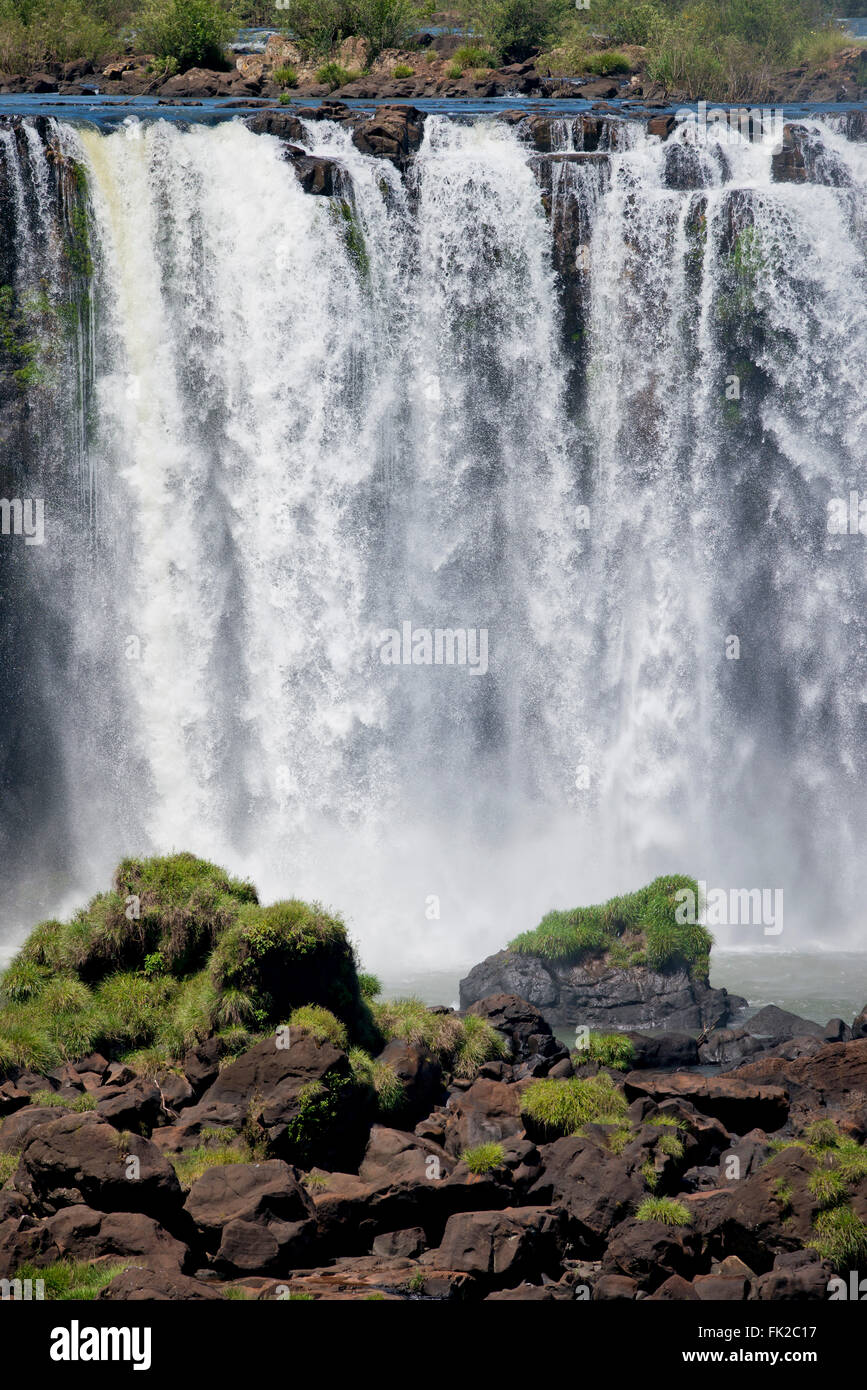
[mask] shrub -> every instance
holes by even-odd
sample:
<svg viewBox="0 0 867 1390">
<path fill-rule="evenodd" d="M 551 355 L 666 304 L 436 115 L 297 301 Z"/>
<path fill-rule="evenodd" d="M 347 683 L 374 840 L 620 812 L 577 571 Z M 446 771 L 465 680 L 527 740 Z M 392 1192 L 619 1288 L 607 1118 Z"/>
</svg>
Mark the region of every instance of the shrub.
<svg viewBox="0 0 867 1390">
<path fill-rule="evenodd" d="M 684 1147 L 683 1142 L 678 1135 L 669 1131 L 661 1134 L 657 1142 L 657 1149 L 666 1156 L 677 1160 L 683 1157 L 684 1151 Z"/>
<path fill-rule="evenodd" d="M 466 1150 L 460 1155 L 461 1159 L 474 1174 L 481 1175 L 491 1171 L 502 1165 L 504 1157 L 504 1151 L 500 1143 L 486 1143 Z"/>
<path fill-rule="evenodd" d="M 446 75 L 452 79 L 460 79 L 463 75 L 463 68 L 461 64 L 453 61 L 446 69 Z"/>
<path fill-rule="evenodd" d="M 641 1167 L 640 1172 L 647 1186 L 653 1191 L 658 1186 L 659 1176 L 655 1164 L 650 1158 Z"/>
<path fill-rule="evenodd" d="M 287 88 L 293 88 L 297 86 L 299 80 L 297 72 L 293 67 L 285 65 L 274 69 L 273 76 L 273 80 L 282 87 Z"/>
<path fill-rule="evenodd" d="M 682 1203 L 670 1198 L 652 1196 L 646 1198 L 641 1202 L 636 1211 L 636 1220 L 641 1221 L 653 1221 L 672 1226 L 685 1226 L 691 1224 L 691 1217 L 689 1211 Z"/>
<path fill-rule="evenodd" d="M 839 1170 L 833 1167 L 819 1166 L 812 1171 L 807 1180 L 808 1190 L 815 1199 L 820 1207 L 824 1208 L 836 1205 L 846 1196 L 847 1186 L 845 1178 Z"/>
<path fill-rule="evenodd" d="M 8 1153 L 0 1153 L 0 1189 L 2 1189 L 16 1171 L 19 1164 L 20 1159 L 18 1151 Z"/>
<path fill-rule="evenodd" d="M 393 1067 L 386 1060 L 374 1059 L 364 1050 L 356 1047 L 350 1050 L 349 1055 L 350 1064 L 358 1084 L 368 1087 L 375 1093 L 379 1113 L 384 1116 L 397 1113 L 401 1110 L 406 1100 L 406 1088 L 404 1083 L 397 1075 Z"/>
<path fill-rule="evenodd" d="M 246 1146 L 220 1142 L 206 1142 L 180 1154 L 168 1155 L 182 1188 L 187 1192 L 194 1182 L 212 1167 L 249 1163 L 252 1157 Z M 204 1130 L 203 1137 L 208 1133 Z"/>
<path fill-rule="evenodd" d="M 194 67 L 221 68 L 227 67 L 226 48 L 236 29 L 236 22 L 230 10 L 219 0 L 150 0 L 137 23 L 137 40 L 145 49 L 160 58 L 173 58 L 181 72 Z"/>
<path fill-rule="evenodd" d="M 380 979 L 375 975 L 371 973 L 361 973 L 358 977 L 359 990 L 364 999 L 373 1000 L 382 992 L 382 985 Z"/>
<path fill-rule="evenodd" d="M 522 1096 L 522 1118 L 537 1132 L 557 1136 L 577 1134 L 587 1122 L 616 1123 L 621 1121 L 627 1110 L 626 1098 L 614 1085 L 609 1075 L 603 1072 L 592 1078 L 542 1079 L 532 1082 Z"/>
<path fill-rule="evenodd" d="M 385 49 L 401 47 L 409 39 L 416 25 L 416 11 L 413 0 L 289 0 L 281 9 L 287 33 L 309 54 L 328 54 L 346 37 L 359 37 L 365 40 L 371 60 Z"/>
<path fill-rule="evenodd" d="M 586 61 L 586 71 L 592 73 L 604 76 L 614 73 L 626 73 L 630 71 L 632 65 L 626 55 L 616 51 L 606 51 L 602 52 L 589 54 Z"/>
<path fill-rule="evenodd" d="M 491 52 L 474 45 L 464 45 L 457 49 L 453 56 L 454 63 L 460 66 L 462 70 L 471 69 L 487 69 L 495 66 L 495 57 Z"/>
<path fill-rule="evenodd" d="M 91 1093 L 84 1092 L 75 1099 L 60 1096 L 55 1092 L 47 1090 L 30 1093 L 29 1103 L 36 1106 L 50 1108 L 61 1108 L 76 1113 L 80 1113 L 96 1109 L 97 1101 Z"/>
<path fill-rule="evenodd" d="M 509 1046 L 505 1038 L 485 1020 L 475 1015 L 469 1014 L 462 1019 L 462 1035 L 453 1056 L 452 1069 L 455 1076 L 466 1079 L 474 1079 L 484 1062 L 501 1059 L 508 1055 Z"/>
<path fill-rule="evenodd" d="M 318 83 L 328 86 L 331 91 L 342 87 L 354 79 L 357 75 L 342 67 L 338 62 L 331 61 L 318 68 L 315 75 Z"/>
<path fill-rule="evenodd" d="M 415 75 L 413 68 L 406 64 L 397 64 L 393 71 L 393 76 L 398 79 L 409 78 Z"/>
<path fill-rule="evenodd" d="M 0 69 L 7 72 L 23 72 L 42 66 L 81 57 L 93 59 L 105 55 L 118 41 L 110 20 L 101 13 L 103 7 L 84 0 L 0 0 Z"/>
<path fill-rule="evenodd" d="M 350 0 L 350 20 L 352 31 L 367 42 L 370 60 L 386 49 L 402 47 L 411 35 L 417 23 L 417 13 L 414 0 Z"/>
<path fill-rule="evenodd" d="M 524 61 L 552 40 L 557 32 L 564 7 L 558 0 L 477 0 L 471 7 L 474 28 L 483 33 L 500 58 L 507 62 Z"/>
</svg>

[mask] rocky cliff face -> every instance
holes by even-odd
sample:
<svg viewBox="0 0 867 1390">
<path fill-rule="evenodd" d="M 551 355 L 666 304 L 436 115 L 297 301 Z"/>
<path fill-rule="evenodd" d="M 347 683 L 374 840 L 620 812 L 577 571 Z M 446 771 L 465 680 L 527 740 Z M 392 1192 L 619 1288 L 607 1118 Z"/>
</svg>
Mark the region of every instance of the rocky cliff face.
<svg viewBox="0 0 867 1390">
<path fill-rule="evenodd" d="M 685 968 L 660 973 L 645 966 L 617 969 L 599 958 L 579 965 L 565 964 L 504 949 L 481 962 L 460 983 L 460 1000 L 462 1010 L 490 994 L 517 994 L 536 1006 L 554 1026 L 564 1028 L 586 1025 L 595 1030 L 622 1029 L 661 1029 L 688 1032 L 725 1025 L 747 1002 L 723 989 L 714 989 L 690 976 Z"/>
</svg>

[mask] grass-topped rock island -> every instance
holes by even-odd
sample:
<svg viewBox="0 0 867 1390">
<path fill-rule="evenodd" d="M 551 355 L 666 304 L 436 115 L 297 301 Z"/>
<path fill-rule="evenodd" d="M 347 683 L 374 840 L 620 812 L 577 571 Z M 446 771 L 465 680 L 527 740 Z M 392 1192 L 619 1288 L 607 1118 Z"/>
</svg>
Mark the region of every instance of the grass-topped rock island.
<svg viewBox="0 0 867 1390">
<path fill-rule="evenodd" d="M 673 920 L 674 894 L 692 880 L 669 877 L 598 908 L 552 913 L 502 954 L 504 971 L 542 960 L 545 971 L 581 971 L 579 1019 L 561 991 L 553 1018 L 591 1026 L 580 1048 L 567 1048 L 528 993 L 498 987 L 460 1011 L 380 998 L 379 981 L 361 972 L 341 919 L 297 899 L 262 906 L 252 886 L 189 854 L 121 863 L 112 887 L 67 921 L 38 925 L 0 979 L 0 1280 L 43 1279 L 47 1297 L 62 1299 L 331 1299 L 404 1300 L 829 1298 L 838 1278 L 867 1257 L 867 1023 L 817 1025 L 768 1008 L 740 1028 L 719 1029 L 707 981 L 710 940 L 704 928 Z M 630 1028 L 600 1032 L 588 1016 L 596 979 L 600 1017 L 610 1022 L 616 994 L 650 983 L 680 978 L 695 995 L 682 1047 L 714 1047 L 717 1070 L 658 1066 L 671 1053 Z"/>
<path fill-rule="evenodd" d="M 697 1032 L 727 1023 L 745 1001 L 708 986 L 711 935 L 700 923 L 678 922 L 676 894 L 683 889 L 698 894 L 696 881 L 680 876 L 661 877 L 641 891 L 612 899 L 601 906 L 549 912 L 535 930 L 523 933 L 506 948 L 477 965 L 461 983 L 461 1006 L 497 992 L 517 993 L 541 1009 L 552 1024 L 570 1027 L 580 1022 L 595 1028 L 660 1029 Z"/>
</svg>

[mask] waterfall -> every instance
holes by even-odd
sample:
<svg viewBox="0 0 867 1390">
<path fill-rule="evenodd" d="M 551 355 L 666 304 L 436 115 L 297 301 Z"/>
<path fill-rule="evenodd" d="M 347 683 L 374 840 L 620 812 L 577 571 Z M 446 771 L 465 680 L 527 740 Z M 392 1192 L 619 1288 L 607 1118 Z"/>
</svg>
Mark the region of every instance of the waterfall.
<svg viewBox="0 0 867 1390">
<path fill-rule="evenodd" d="M 408 170 L 358 151 L 345 124 L 305 121 L 303 147 L 339 170 L 333 198 L 304 193 L 280 140 L 233 122 L 211 128 L 129 120 L 109 134 L 73 124 L 0 130 L 0 172 L 15 264 L 2 273 L 67 305 L 60 386 L 36 385 L 27 417 L 28 480 L 38 479 L 50 522 L 43 550 L 18 548 L 0 622 L 20 636 L 24 613 L 43 612 L 37 648 L 2 691 L 33 704 L 27 735 L 3 734 L 2 847 L 25 846 L 2 927 L 10 943 L 32 925 L 22 912 L 65 910 L 104 882 L 121 854 L 189 848 L 253 878 L 265 896 L 315 897 L 344 912 L 368 963 L 469 964 L 547 911 L 631 889 L 660 871 L 688 872 L 719 886 L 786 890 L 786 943 L 856 939 L 862 921 L 867 623 L 862 604 L 865 536 L 828 530 L 829 505 L 863 486 L 867 150 L 837 118 L 803 123 L 809 182 L 775 182 L 772 144 L 681 126 L 664 143 L 637 123 L 610 122 L 591 151 L 580 119 L 550 122 L 546 149 L 519 123 L 431 116 Z M 405 632 L 462 634 L 487 666 L 406 659 L 386 665 L 384 635 Z M 70 291 L 63 244 L 86 238 L 88 292 Z M 39 760 L 38 795 L 14 796 Z M 761 927 L 740 927 L 734 944 L 761 944 Z M 77 176 L 59 188 L 58 150 Z"/>
</svg>

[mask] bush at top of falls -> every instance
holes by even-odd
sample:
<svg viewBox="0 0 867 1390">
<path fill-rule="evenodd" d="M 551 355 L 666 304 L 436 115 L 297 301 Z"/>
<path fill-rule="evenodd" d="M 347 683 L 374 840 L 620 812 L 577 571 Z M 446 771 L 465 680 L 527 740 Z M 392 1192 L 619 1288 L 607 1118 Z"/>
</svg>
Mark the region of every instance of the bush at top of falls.
<svg viewBox="0 0 867 1390">
<path fill-rule="evenodd" d="M 109 18 L 106 5 L 95 6 L 88 0 L 0 0 L 0 70 L 7 72 L 24 72 L 48 63 L 64 62 L 77 58 L 93 59 L 108 52 L 116 42 L 115 27 Z"/>
<path fill-rule="evenodd" d="M 221 0 L 148 0 L 140 14 L 135 16 L 136 40 L 143 48 L 159 58 L 175 60 L 181 72 L 194 67 L 214 68 L 227 67 L 227 47 L 237 30 L 237 20 L 232 7 Z"/>
<path fill-rule="evenodd" d="M 540 70 L 566 75 L 606 70 L 592 66 L 601 46 L 613 44 L 639 46 L 631 56 L 636 66 L 645 66 L 650 79 L 693 99 L 720 100 L 766 99 L 770 96 L 772 72 L 796 64 L 823 64 L 844 48 L 852 48 L 852 40 L 841 33 L 825 0 L 705 0 L 686 9 L 679 0 L 593 0 L 592 9 L 566 8 L 553 48 L 539 59 Z"/>
<path fill-rule="evenodd" d="M 675 896 L 684 889 L 693 893 L 693 905 L 699 902 L 697 881 L 688 877 L 675 875 L 658 878 L 642 890 L 613 898 L 601 905 L 549 911 L 535 930 L 522 933 L 510 943 L 510 949 L 522 954 L 534 955 L 567 963 L 576 963 L 587 957 L 606 957 L 612 966 L 626 968 L 646 965 L 658 971 L 686 965 L 694 979 L 707 979 L 712 936 L 699 922 L 680 922 L 678 908 L 689 901 Z"/>
<path fill-rule="evenodd" d="M 376 1047 L 380 1037 L 359 983 L 354 952 L 341 919 L 317 905 L 291 899 L 262 907 L 253 886 L 190 854 L 180 853 L 161 858 L 125 860 L 118 868 L 111 891 L 99 894 L 67 922 L 46 921 L 35 928 L 0 980 L 0 1074 L 16 1065 L 42 1072 L 65 1059 L 77 1059 L 96 1049 L 115 1056 L 130 1050 L 151 1050 L 157 1061 L 168 1062 L 211 1034 L 220 1032 L 229 1051 L 245 1046 L 252 1036 L 293 1018 L 336 1037 Z"/>
<path fill-rule="evenodd" d="M 305 55 L 328 55 L 347 38 L 359 38 L 365 41 L 369 62 L 385 49 L 401 48 L 423 21 L 423 8 L 412 0 L 283 0 L 280 23 Z"/>
</svg>

